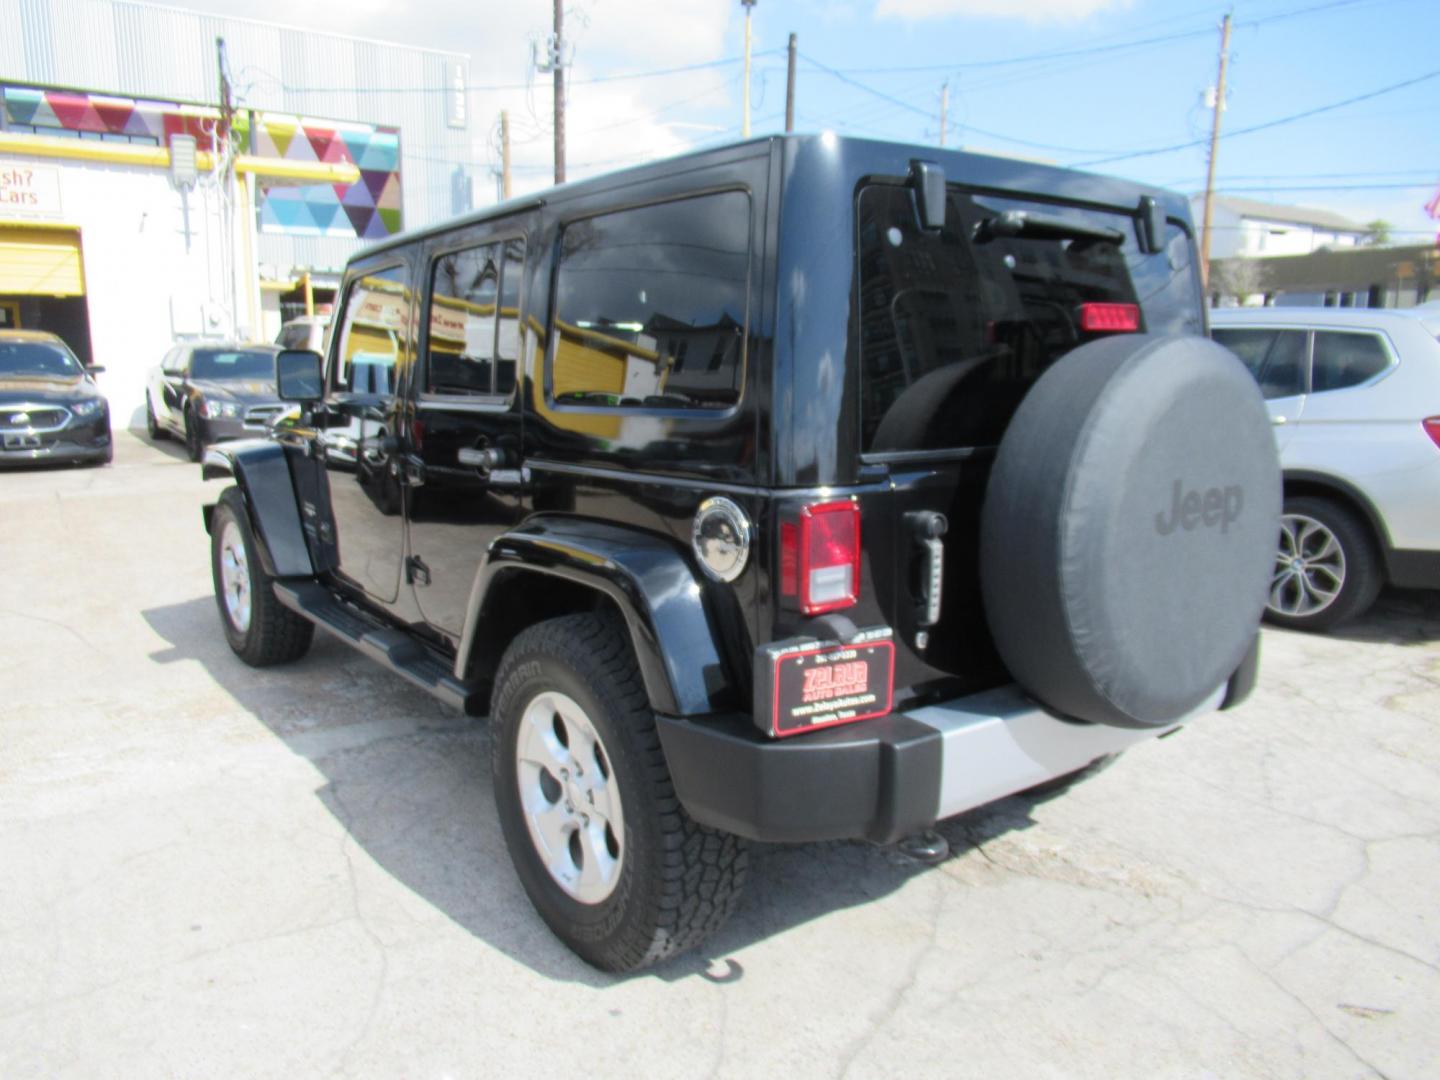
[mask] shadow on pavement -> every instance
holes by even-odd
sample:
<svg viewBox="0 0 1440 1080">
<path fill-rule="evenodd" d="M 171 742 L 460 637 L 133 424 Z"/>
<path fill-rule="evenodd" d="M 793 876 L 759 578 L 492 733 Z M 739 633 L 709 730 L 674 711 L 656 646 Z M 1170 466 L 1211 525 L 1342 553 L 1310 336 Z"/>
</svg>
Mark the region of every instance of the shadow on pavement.
<svg viewBox="0 0 1440 1080">
<path fill-rule="evenodd" d="M 183 443 L 172 436 L 160 439 L 151 439 L 145 431 L 142 417 L 141 426 L 124 429 L 115 429 L 115 438 L 126 437 L 176 461 L 191 464 L 188 453 Z"/>
<path fill-rule="evenodd" d="M 1440 591 L 1409 589 L 1386 588 L 1368 612 L 1330 632 L 1330 636 L 1356 642 L 1395 644 L 1420 644 L 1440 640 Z"/>
<path fill-rule="evenodd" d="M 321 631 L 309 655 L 294 664 L 257 672 L 231 654 L 220 628 L 214 600 L 207 596 L 141 612 L 149 624 L 170 646 L 149 656 L 157 664 L 198 661 L 221 688 L 326 778 L 316 795 L 354 840 L 389 875 L 471 933 L 546 977 L 604 988 L 622 980 L 587 967 L 554 939 L 531 907 L 513 872 L 493 806 L 488 725 L 459 715 Z M 693 976 L 724 984 L 744 978 L 743 966 L 729 954 L 830 913 L 884 898 L 927 869 L 889 850 L 858 841 L 796 845 L 752 844 L 747 891 L 732 922 L 703 948 L 641 975 L 672 981 Z M 954 854 L 1033 824 L 1028 811 L 1057 792 L 1053 788 L 1039 794 L 1015 796 L 941 825 Z"/>
</svg>

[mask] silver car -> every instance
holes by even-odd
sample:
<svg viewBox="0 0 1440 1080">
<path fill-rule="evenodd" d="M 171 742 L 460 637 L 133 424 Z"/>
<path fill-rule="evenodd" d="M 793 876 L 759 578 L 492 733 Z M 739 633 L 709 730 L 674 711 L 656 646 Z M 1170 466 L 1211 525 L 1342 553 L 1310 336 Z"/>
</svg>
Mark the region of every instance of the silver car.
<svg viewBox="0 0 1440 1080">
<path fill-rule="evenodd" d="M 1284 474 L 1285 500 L 1267 618 L 1280 626 L 1324 630 L 1366 611 L 1384 584 L 1440 589 L 1440 302 L 1412 309 L 1274 308 L 1217 309 L 1209 313 L 1213 338 L 1236 353 L 1257 378 L 1270 411 Z"/>
</svg>

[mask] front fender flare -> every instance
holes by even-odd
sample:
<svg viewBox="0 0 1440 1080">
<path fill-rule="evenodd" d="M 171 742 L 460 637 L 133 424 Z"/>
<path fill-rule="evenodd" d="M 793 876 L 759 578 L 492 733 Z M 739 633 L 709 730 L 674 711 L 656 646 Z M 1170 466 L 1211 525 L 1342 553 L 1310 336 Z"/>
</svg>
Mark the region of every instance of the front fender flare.
<svg viewBox="0 0 1440 1080">
<path fill-rule="evenodd" d="M 565 579 L 605 594 L 624 616 L 651 705 L 658 713 L 689 717 L 719 711 L 730 696 L 731 679 L 719 650 L 701 585 L 672 541 L 654 534 L 581 519 L 534 519 L 493 541 L 472 590 L 460 647 L 462 658 L 471 656 L 471 647 L 492 614 L 496 583 L 513 574 L 542 574 Z"/>
<path fill-rule="evenodd" d="M 266 572 L 275 577 L 314 576 L 315 570 L 304 536 L 285 448 L 278 443 L 259 439 L 230 442 L 209 447 L 202 461 L 203 479 L 233 478 L 242 493 L 251 518 L 251 525 L 259 542 L 261 560 Z M 209 532 L 213 504 L 204 508 L 205 525 Z"/>
</svg>

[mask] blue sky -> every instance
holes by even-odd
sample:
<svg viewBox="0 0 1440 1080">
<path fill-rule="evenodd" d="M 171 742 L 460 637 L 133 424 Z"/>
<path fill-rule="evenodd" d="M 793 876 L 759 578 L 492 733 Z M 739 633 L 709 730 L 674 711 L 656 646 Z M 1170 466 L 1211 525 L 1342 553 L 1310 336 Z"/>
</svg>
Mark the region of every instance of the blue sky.
<svg viewBox="0 0 1440 1080">
<path fill-rule="evenodd" d="M 1440 6 L 1435 0 L 1246 0 L 1231 4 L 1149 0 L 760 0 L 754 9 L 753 131 L 759 135 L 783 127 L 786 38 L 791 31 L 799 37 L 797 128 L 928 143 L 938 142 L 941 85 L 950 87 L 946 144 L 1089 167 L 1190 192 L 1202 189 L 1207 161 L 1204 144 L 1151 155 L 1137 152 L 1207 139 L 1212 119 L 1203 94 L 1216 80 L 1221 16 L 1233 12 L 1229 88 L 1218 162 L 1218 189 L 1249 198 L 1332 209 L 1363 223 L 1379 217 L 1394 225 L 1396 242 L 1427 243 L 1439 227 L 1421 209 L 1440 184 Z M 739 136 L 743 18 L 739 0 L 575 0 L 567 5 L 567 34 L 573 46 L 569 153 L 572 177 Z M 528 189 L 549 183 L 549 82 L 529 69 L 530 43 L 549 30 L 550 0 L 516 0 L 503 4 L 436 0 L 414 6 L 400 22 L 388 0 L 204 0 L 192 6 L 466 52 L 472 56 L 472 108 L 479 119 L 510 109 L 519 185 Z M 1251 134 L 1240 131 L 1428 76 L 1413 85 Z M 476 126 L 475 159 L 483 171 L 495 163 L 494 139 L 483 119 Z M 529 91 L 483 88 L 531 80 Z"/>
</svg>

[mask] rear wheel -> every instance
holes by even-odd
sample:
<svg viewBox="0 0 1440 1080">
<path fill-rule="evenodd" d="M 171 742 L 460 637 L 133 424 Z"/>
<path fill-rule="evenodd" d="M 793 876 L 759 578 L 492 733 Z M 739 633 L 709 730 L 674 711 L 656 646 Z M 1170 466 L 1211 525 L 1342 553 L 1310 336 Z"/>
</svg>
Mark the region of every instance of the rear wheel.
<svg viewBox="0 0 1440 1080">
<path fill-rule="evenodd" d="M 236 486 L 223 491 L 211 522 L 212 542 L 212 571 L 219 614 L 230 648 L 246 663 L 257 668 L 290 661 L 303 657 L 313 640 L 314 624 L 279 603 L 272 590 L 273 580 L 261 564 L 242 495 Z"/>
<path fill-rule="evenodd" d="M 1295 629 L 1324 631 L 1361 614 L 1373 604 L 1383 584 L 1379 558 L 1367 528 L 1353 512 L 1329 499 L 1311 496 L 1295 496 L 1285 500 L 1266 617 L 1273 624 Z"/>
<path fill-rule="evenodd" d="M 496 677 L 492 766 L 498 814 L 517 873 L 538 913 L 561 940 L 588 963 L 607 971 L 637 971 L 699 944 L 725 923 L 738 902 L 747 868 L 744 840 L 695 824 L 677 801 L 624 624 L 614 617 L 586 613 L 547 621 L 522 632 L 508 648 Z"/>
</svg>

